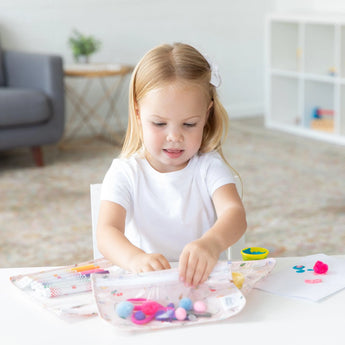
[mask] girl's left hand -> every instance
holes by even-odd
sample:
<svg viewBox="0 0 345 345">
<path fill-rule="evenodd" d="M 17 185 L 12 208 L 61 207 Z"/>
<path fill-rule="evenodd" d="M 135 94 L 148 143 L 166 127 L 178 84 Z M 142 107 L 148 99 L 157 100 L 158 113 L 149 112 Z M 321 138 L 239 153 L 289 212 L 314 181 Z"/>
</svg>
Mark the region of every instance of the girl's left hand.
<svg viewBox="0 0 345 345">
<path fill-rule="evenodd" d="M 195 287 L 207 280 L 208 277 L 212 271 L 218 260 L 219 255 L 215 249 L 210 246 L 210 243 L 206 243 L 205 239 L 198 239 L 198 240 L 191 242 L 185 246 L 180 256 L 179 261 L 179 273 L 181 281 L 185 282 L 185 285 Z"/>
</svg>

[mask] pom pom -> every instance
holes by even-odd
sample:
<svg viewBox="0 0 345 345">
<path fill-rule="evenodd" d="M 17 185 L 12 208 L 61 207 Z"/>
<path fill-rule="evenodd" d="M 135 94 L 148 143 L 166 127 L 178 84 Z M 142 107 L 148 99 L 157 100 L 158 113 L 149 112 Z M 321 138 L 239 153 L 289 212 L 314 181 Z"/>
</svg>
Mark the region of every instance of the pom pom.
<svg viewBox="0 0 345 345">
<path fill-rule="evenodd" d="M 317 261 L 314 266 L 313 268 L 315 273 L 318 274 L 325 274 L 328 270 L 328 265 L 320 261 Z"/>
<path fill-rule="evenodd" d="M 147 317 L 146 316 L 140 309 L 138 312 L 137 310 L 134 314 L 134 318 L 137 320 L 143 320 Z"/>
<path fill-rule="evenodd" d="M 179 307 L 180 307 L 186 310 L 187 311 L 188 311 L 192 310 L 193 304 L 191 299 L 189 298 L 182 298 L 179 303 Z"/>
<path fill-rule="evenodd" d="M 124 301 L 117 304 L 115 309 L 118 316 L 125 319 L 126 318 L 131 314 L 134 308 L 134 306 L 131 302 L 125 301 Z"/>
<path fill-rule="evenodd" d="M 193 310 L 198 313 L 204 313 L 206 310 L 206 304 L 202 301 L 196 301 L 193 306 Z"/>
<path fill-rule="evenodd" d="M 186 319 L 187 313 L 185 309 L 181 307 L 178 307 L 175 311 L 175 316 L 177 320 L 182 321 Z"/>
<path fill-rule="evenodd" d="M 149 301 L 147 302 L 146 302 L 142 305 L 141 310 L 147 315 L 154 315 L 162 306 L 158 303 L 154 301 Z"/>
</svg>

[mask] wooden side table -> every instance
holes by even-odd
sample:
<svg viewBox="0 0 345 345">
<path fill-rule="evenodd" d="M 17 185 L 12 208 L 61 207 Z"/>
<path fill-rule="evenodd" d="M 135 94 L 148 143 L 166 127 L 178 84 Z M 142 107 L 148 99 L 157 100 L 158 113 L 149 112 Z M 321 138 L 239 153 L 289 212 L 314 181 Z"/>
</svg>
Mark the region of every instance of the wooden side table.
<svg viewBox="0 0 345 345">
<path fill-rule="evenodd" d="M 109 142 L 118 144 L 119 140 L 116 139 L 115 128 L 111 128 L 110 124 L 110 120 L 115 118 L 119 126 L 119 115 L 117 112 L 116 105 L 121 95 L 126 78 L 133 70 L 133 66 L 116 64 L 77 64 L 73 65 L 68 65 L 64 67 L 65 82 L 66 98 L 73 107 L 70 119 L 66 127 L 67 130 L 62 144 L 72 138 L 85 127 L 86 127 L 95 135 Z M 99 82 L 102 92 L 98 98 L 92 99 L 89 92 L 92 84 Z M 81 79 L 82 87 L 76 88 L 72 80 L 77 78 Z M 107 110 L 106 114 L 100 114 L 100 107 L 107 106 Z"/>
</svg>

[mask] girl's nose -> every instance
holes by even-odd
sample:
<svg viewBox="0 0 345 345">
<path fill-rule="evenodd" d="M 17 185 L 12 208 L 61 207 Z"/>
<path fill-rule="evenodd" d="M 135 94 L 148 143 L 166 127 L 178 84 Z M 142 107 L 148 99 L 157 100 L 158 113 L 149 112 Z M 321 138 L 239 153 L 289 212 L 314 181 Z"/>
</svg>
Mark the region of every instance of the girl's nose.
<svg viewBox="0 0 345 345">
<path fill-rule="evenodd" d="M 167 137 L 167 141 L 170 142 L 182 142 L 183 140 L 183 136 L 180 130 L 176 129 L 172 129 L 168 132 Z"/>
</svg>

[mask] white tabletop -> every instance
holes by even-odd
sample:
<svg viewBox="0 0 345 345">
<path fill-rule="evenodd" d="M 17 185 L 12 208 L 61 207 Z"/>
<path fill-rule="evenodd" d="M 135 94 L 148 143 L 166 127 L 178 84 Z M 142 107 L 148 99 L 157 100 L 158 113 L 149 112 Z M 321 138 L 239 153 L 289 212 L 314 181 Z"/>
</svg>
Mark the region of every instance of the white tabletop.
<svg viewBox="0 0 345 345">
<path fill-rule="evenodd" d="M 217 342 L 225 344 L 265 344 L 327 344 L 335 341 L 339 344 L 343 343 L 345 324 L 345 289 L 319 303 L 277 296 L 255 289 L 246 297 L 247 301 L 245 308 L 236 316 L 224 321 L 206 324 L 135 334 L 121 333 L 109 324 L 97 317 L 74 323 L 68 323 L 62 320 L 30 299 L 10 282 L 9 277 L 15 275 L 40 270 L 37 268 L 11 268 L 0 270 L 0 344 L 20 344 L 33 345 L 47 344 L 51 345 L 86 344 L 96 345 L 119 344 L 158 345 L 211 344 Z M 295 262 L 295 258 L 279 258 L 275 270 L 279 270 L 288 266 Z"/>
</svg>

